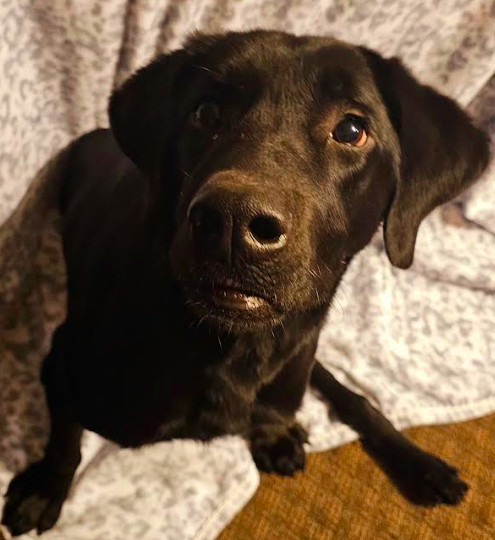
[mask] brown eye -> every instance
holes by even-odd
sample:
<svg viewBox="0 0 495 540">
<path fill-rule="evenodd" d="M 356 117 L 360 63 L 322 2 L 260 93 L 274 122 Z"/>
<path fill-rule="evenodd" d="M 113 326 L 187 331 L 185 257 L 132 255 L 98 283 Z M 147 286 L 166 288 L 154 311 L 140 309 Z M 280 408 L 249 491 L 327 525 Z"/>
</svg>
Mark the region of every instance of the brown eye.
<svg viewBox="0 0 495 540">
<path fill-rule="evenodd" d="M 192 121 L 197 127 L 210 128 L 214 128 L 218 126 L 220 122 L 221 117 L 220 112 L 218 105 L 212 102 L 207 102 L 199 104 L 192 114 Z"/>
<path fill-rule="evenodd" d="M 368 136 L 364 126 L 364 120 L 360 117 L 356 115 L 348 114 L 337 125 L 331 134 L 331 136 L 336 142 L 356 147 L 362 147 L 367 143 Z"/>
</svg>

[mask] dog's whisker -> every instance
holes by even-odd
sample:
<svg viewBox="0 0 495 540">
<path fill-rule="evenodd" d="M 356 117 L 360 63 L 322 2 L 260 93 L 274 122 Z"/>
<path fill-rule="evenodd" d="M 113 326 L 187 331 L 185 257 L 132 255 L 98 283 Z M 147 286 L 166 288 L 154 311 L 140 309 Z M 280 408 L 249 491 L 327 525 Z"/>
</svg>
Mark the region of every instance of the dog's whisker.
<svg viewBox="0 0 495 540">
<path fill-rule="evenodd" d="M 212 75 L 218 80 L 220 81 L 223 80 L 223 76 L 217 72 L 210 68 L 202 65 L 196 64 L 193 66 L 198 69 L 202 70 Z"/>
<path fill-rule="evenodd" d="M 320 303 L 320 296 L 317 288 L 315 286 L 314 291 L 315 291 L 318 303 Z"/>
<path fill-rule="evenodd" d="M 185 170 L 181 168 L 180 170 L 183 175 L 190 179 L 194 178 L 193 177 L 193 175 Z"/>
</svg>

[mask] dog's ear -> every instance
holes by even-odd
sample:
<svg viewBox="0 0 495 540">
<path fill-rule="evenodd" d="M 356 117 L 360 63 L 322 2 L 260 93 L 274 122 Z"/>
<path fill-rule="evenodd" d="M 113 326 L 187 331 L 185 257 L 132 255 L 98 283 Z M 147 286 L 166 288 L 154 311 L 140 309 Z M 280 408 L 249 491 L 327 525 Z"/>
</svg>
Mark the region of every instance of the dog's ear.
<svg viewBox="0 0 495 540">
<path fill-rule="evenodd" d="M 417 232 L 423 218 L 436 207 L 457 196 L 477 179 L 488 163 L 489 149 L 487 136 L 472 124 L 469 118 L 454 101 L 440 94 L 428 86 L 419 84 L 397 59 L 385 59 L 373 51 L 362 48 L 388 112 L 389 118 L 397 133 L 401 155 L 400 171 L 395 190 L 384 224 L 385 245 L 388 256 L 393 265 L 407 269 L 412 263 Z"/>
<path fill-rule="evenodd" d="M 173 135 L 176 106 L 174 102 L 175 85 L 181 69 L 186 62 L 187 55 L 184 50 L 179 50 L 170 54 L 162 55 L 138 71 L 113 93 L 110 99 L 108 111 L 111 129 L 121 149 L 138 167 L 146 175 L 150 177 L 154 176 L 160 166 L 161 155 L 166 149 L 167 142 Z"/>
</svg>

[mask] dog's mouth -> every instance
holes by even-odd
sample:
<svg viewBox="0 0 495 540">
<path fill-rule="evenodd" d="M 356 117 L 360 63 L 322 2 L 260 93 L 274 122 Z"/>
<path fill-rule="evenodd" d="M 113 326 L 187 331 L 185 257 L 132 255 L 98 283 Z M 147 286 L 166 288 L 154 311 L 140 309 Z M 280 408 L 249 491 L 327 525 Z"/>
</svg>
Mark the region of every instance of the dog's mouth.
<svg viewBox="0 0 495 540">
<path fill-rule="evenodd" d="M 241 325 L 247 321 L 262 323 L 269 323 L 279 316 L 275 307 L 270 299 L 256 291 L 251 290 L 231 284 L 200 285 L 193 286 L 189 285 L 184 286 L 184 290 L 189 300 L 188 305 L 197 315 L 234 327 Z"/>
<path fill-rule="evenodd" d="M 254 293 L 236 288 L 220 286 L 207 289 L 200 289 L 200 294 L 205 300 L 209 300 L 213 305 L 219 308 L 233 310 L 248 312 L 254 312 L 259 310 L 266 309 L 269 305 L 268 301 L 264 298 Z"/>
</svg>

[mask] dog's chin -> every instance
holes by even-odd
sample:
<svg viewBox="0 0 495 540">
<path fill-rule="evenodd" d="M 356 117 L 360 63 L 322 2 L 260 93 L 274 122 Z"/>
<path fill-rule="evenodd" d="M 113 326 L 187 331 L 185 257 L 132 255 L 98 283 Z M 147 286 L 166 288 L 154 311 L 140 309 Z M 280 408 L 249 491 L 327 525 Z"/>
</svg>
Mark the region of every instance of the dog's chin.
<svg viewBox="0 0 495 540">
<path fill-rule="evenodd" d="M 245 333 L 275 326 L 281 322 L 283 315 L 273 305 L 269 300 L 253 293 L 225 287 L 206 288 L 200 289 L 185 286 L 185 292 L 188 307 L 192 315 L 198 321 L 198 325 L 205 325 L 216 328 L 221 331 L 232 333 Z"/>
</svg>

